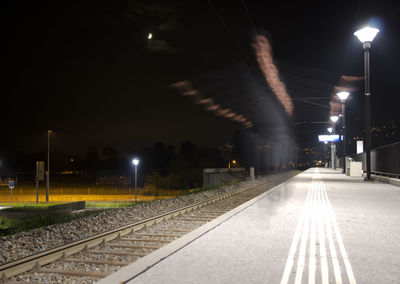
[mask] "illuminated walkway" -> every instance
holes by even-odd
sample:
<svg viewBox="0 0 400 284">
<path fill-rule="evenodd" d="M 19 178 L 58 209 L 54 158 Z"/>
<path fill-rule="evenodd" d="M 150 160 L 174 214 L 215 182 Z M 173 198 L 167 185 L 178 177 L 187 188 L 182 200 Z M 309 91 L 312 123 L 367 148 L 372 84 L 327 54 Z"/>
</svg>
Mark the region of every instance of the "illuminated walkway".
<svg viewBox="0 0 400 284">
<path fill-rule="evenodd" d="M 136 263 L 105 279 L 100 283 L 118 283 L 122 280 L 132 279 L 127 283 L 311 283 L 400 283 L 400 187 L 376 182 L 364 182 L 359 178 L 346 177 L 338 171 L 319 168 L 308 170 L 270 192 L 254 199 L 207 225 L 170 244 L 153 255 L 145 257 Z"/>
</svg>

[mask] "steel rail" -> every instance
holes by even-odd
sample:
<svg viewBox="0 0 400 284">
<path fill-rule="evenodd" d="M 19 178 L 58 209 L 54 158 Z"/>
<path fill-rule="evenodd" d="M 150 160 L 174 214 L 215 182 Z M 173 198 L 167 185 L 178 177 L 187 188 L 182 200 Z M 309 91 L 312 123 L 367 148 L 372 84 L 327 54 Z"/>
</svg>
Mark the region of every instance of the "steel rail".
<svg viewBox="0 0 400 284">
<path fill-rule="evenodd" d="M 8 278 L 12 277 L 25 272 L 35 269 L 40 271 L 42 266 L 88 249 L 101 244 L 121 237 L 147 227 L 192 211 L 216 202 L 239 194 L 255 188 L 264 186 L 274 180 L 272 179 L 257 185 L 252 186 L 221 195 L 180 208 L 155 216 L 114 229 L 73 242 L 50 249 L 22 258 L 6 263 L 0 266 L 0 273 L 1 275 L 0 282 L 7 283 Z M 276 178 L 281 178 L 281 176 Z"/>
</svg>

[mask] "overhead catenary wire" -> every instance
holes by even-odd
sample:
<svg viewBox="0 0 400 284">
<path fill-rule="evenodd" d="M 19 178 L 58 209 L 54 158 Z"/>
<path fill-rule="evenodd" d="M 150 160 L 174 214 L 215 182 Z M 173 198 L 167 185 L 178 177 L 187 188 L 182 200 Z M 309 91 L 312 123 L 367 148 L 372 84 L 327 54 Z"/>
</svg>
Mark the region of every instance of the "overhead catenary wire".
<svg viewBox="0 0 400 284">
<path fill-rule="evenodd" d="M 325 105 L 320 104 L 312 102 L 310 102 L 304 99 L 297 98 L 297 100 L 302 102 L 318 106 L 328 109 L 329 109 L 331 108 Z"/>
<path fill-rule="evenodd" d="M 315 100 L 330 99 L 333 97 L 305 97 L 301 98 L 292 98 L 292 100 Z"/>
<path fill-rule="evenodd" d="M 250 64 L 253 66 L 254 66 L 250 58 L 247 54 L 245 50 L 242 46 L 240 42 L 226 23 L 214 5 L 211 1 L 212 0 L 208 0 L 208 2 L 214 12 L 221 23 L 227 31 L 228 33 L 232 38 L 242 53 L 243 55 L 249 63 Z"/>
<path fill-rule="evenodd" d="M 256 30 L 256 28 L 253 20 L 247 8 L 247 6 L 244 1 L 245 0 L 241 0 L 241 2 L 243 6 L 249 20 L 254 30 Z"/>
</svg>

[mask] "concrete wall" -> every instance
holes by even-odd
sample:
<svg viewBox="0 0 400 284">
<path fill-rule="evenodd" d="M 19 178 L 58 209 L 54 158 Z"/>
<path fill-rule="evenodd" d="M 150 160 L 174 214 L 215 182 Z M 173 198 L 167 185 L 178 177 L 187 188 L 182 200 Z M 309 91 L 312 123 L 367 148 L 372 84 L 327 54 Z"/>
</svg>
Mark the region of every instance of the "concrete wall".
<svg viewBox="0 0 400 284">
<path fill-rule="evenodd" d="M 249 174 L 245 168 L 215 168 L 211 169 L 203 169 L 203 186 L 207 186 L 227 183 L 236 181 L 245 180 L 249 175 Z"/>
</svg>

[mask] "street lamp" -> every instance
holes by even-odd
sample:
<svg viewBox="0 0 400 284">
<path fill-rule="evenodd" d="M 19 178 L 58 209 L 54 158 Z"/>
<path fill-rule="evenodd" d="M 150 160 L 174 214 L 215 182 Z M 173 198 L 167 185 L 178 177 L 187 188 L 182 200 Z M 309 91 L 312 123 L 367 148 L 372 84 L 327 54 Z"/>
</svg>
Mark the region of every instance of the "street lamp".
<svg viewBox="0 0 400 284">
<path fill-rule="evenodd" d="M 360 40 L 363 45 L 364 53 L 364 63 L 365 85 L 365 140 L 366 162 L 366 180 L 370 180 L 371 178 L 370 148 L 370 103 L 370 76 L 369 71 L 370 67 L 370 60 L 369 51 L 371 47 L 371 44 L 376 35 L 379 31 L 379 29 L 373 28 L 367 26 L 355 32 L 354 35 Z"/>
<path fill-rule="evenodd" d="M 132 162 L 135 167 L 135 202 L 137 202 L 137 167 L 139 163 L 139 159 L 136 158 L 132 160 Z"/>
<path fill-rule="evenodd" d="M 50 135 L 52 134 L 52 130 L 48 130 L 47 132 L 48 136 L 47 134 L 48 141 L 47 146 L 48 144 L 47 151 L 47 167 L 46 184 L 46 202 L 49 202 L 49 193 L 50 175 Z"/>
<path fill-rule="evenodd" d="M 343 135 L 342 148 L 343 152 L 342 157 L 343 169 L 343 173 L 346 173 L 346 157 L 345 159 L 346 153 L 346 143 L 345 124 L 345 103 L 347 98 L 349 97 L 350 93 L 345 91 L 341 91 L 343 92 L 339 92 L 336 94 L 339 98 L 341 102 L 342 108 L 342 127 Z"/>
<path fill-rule="evenodd" d="M 329 133 L 332 133 L 333 129 L 332 127 L 328 127 L 327 130 Z"/>
<path fill-rule="evenodd" d="M 333 141 L 332 143 L 331 148 L 331 159 L 332 169 L 335 170 L 336 168 L 335 160 L 336 156 L 336 145 Z M 330 119 L 334 124 L 338 121 L 339 117 L 340 116 L 333 115 L 335 116 L 331 116 Z M 332 131 L 334 135 L 335 133 L 335 127 L 333 127 L 331 133 Z"/>
<path fill-rule="evenodd" d="M 338 121 L 339 117 L 340 116 L 333 115 L 335 116 L 331 116 L 330 119 L 333 123 L 336 123 Z"/>
</svg>

